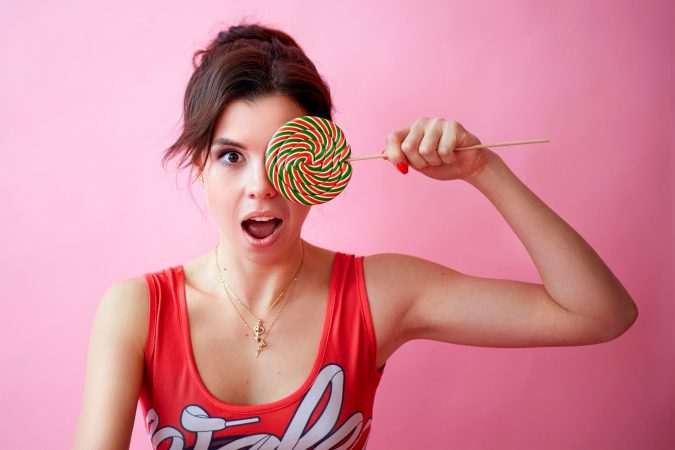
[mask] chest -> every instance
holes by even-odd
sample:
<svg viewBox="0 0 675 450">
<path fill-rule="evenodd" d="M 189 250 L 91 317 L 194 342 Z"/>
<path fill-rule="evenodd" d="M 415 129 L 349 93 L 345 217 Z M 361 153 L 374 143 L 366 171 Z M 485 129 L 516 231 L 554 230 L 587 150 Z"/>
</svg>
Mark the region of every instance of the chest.
<svg viewBox="0 0 675 450">
<path fill-rule="evenodd" d="M 243 309 L 235 310 L 235 306 L 217 299 L 186 295 L 190 339 L 195 365 L 202 382 L 212 396 L 223 402 L 238 405 L 257 405 L 277 401 L 291 394 L 301 387 L 309 376 L 316 362 L 322 336 L 328 303 L 328 289 L 316 289 L 288 302 L 277 316 L 276 310 L 264 318 L 263 325 L 265 332 L 260 335 L 266 344 L 259 353 L 253 329 L 257 321 Z"/>
</svg>

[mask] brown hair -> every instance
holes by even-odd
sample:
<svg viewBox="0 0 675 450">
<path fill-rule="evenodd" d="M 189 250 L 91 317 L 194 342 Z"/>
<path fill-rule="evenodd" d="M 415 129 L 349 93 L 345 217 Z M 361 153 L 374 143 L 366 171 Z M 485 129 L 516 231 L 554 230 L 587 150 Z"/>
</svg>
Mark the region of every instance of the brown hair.
<svg viewBox="0 0 675 450">
<path fill-rule="evenodd" d="M 240 99 L 252 101 L 271 94 L 280 93 L 294 99 L 308 114 L 331 119 L 332 103 L 329 89 L 312 62 L 294 40 L 284 32 L 259 25 L 234 25 L 226 31 L 221 31 L 206 49 L 197 51 L 193 57 L 194 72 L 188 83 L 184 97 L 183 120 L 183 129 L 175 143 L 164 152 L 163 165 L 175 157 L 179 157 L 178 168 L 198 167 L 200 173 L 206 163 L 215 123 L 220 114 L 230 101 Z"/>
</svg>

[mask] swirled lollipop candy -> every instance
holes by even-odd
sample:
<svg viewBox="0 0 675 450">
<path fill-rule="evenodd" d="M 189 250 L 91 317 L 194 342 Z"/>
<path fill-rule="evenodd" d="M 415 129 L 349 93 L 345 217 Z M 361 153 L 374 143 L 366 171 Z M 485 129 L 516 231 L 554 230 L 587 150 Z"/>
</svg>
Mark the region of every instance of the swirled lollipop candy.
<svg viewBox="0 0 675 450">
<path fill-rule="evenodd" d="M 266 151 L 265 162 L 268 176 L 275 189 L 288 199 L 301 204 L 312 205 L 324 203 L 334 198 L 342 192 L 351 178 L 352 170 L 350 162 L 360 160 L 386 158 L 384 153 L 375 154 L 351 158 L 351 147 L 347 144 L 343 131 L 330 120 L 314 116 L 302 116 L 288 122 L 279 128 L 273 136 Z M 493 147 L 550 142 L 546 139 L 532 139 L 534 140 L 511 141 L 492 144 L 481 144 L 457 148 L 453 151 L 470 150 Z"/>
<path fill-rule="evenodd" d="M 348 183 L 352 173 L 352 168 L 348 161 L 351 154 L 351 150 L 341 129 L 329 120 L 314 116 L 302 116 L 288 122 L 278 129 L 270 141 L 266 153 L 266 168 L 268 176 L 275 189 L 288 199 L 301 204 L 312 205 L 327 202 L 341 193 Z"/>
</svg>

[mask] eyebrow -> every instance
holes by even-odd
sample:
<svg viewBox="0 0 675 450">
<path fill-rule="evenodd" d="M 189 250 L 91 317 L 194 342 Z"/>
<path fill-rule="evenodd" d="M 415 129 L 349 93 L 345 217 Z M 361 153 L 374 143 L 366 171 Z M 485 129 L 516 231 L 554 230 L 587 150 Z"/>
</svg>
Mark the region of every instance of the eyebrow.
<svg viewBox="0 0 675 450">
<path fill-rule="evenodd" d="M 240 148 L 245 150 L 247 148 L 242 144 L 227 138 L 221 137 L 219 137 L 214 140 L 211 146 L 211 148 L 217 147 L 220 146 L 231 146 Z"/>
</svg>

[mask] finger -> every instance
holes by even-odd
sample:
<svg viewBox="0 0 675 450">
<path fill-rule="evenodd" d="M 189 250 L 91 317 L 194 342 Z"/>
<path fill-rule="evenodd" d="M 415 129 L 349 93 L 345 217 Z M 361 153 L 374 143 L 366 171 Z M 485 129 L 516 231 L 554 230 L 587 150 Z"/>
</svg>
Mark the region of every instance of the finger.
<svg viewBox="0 0 675 450">
<path fill-rule="evenodd" d="M 458 147 L 457 143 L 458 139 L 459 128 L 457 122 L 446 122 L 443 127 L 443 132 L 438 147 L 438 153 L 442 161 L 447 164 L 452 164 L 455 159 L 454 149 Z"/>
<path fill-rule="evenodd" d="M 387 156 L 387 160 L 391 162 L 395 166 L 400 163 L 404 163 L 407 164 L 408 162 L 401 148 L 402 141 L 409 132 L 409 128 L 405 128 L 391 133 L 387 135 L 385 152 Z"/>
<path fill-rule="evenodd" d="M 440 166 L 443 162 L 438 154 L 439 141 L 443 131 L 443 124 L 447 122 L 439 118 L 429 120 L 428 124 L 424 130 L 424 134 L 419 146 L 419 152 L 423 159 L 429 164 L 433 166 Z"/>
<path fill-rule="evenodd" d="M 425 159 L 419 154 L 419 146 L 424 136 L 424 127 L 428 119 L 426 118 L 420 118 L 414 123 L 409 132 L 401 144 L 401 148 L 407 159 L 416 169 L 421 169 L 429 165 Z"/>
</svg>

